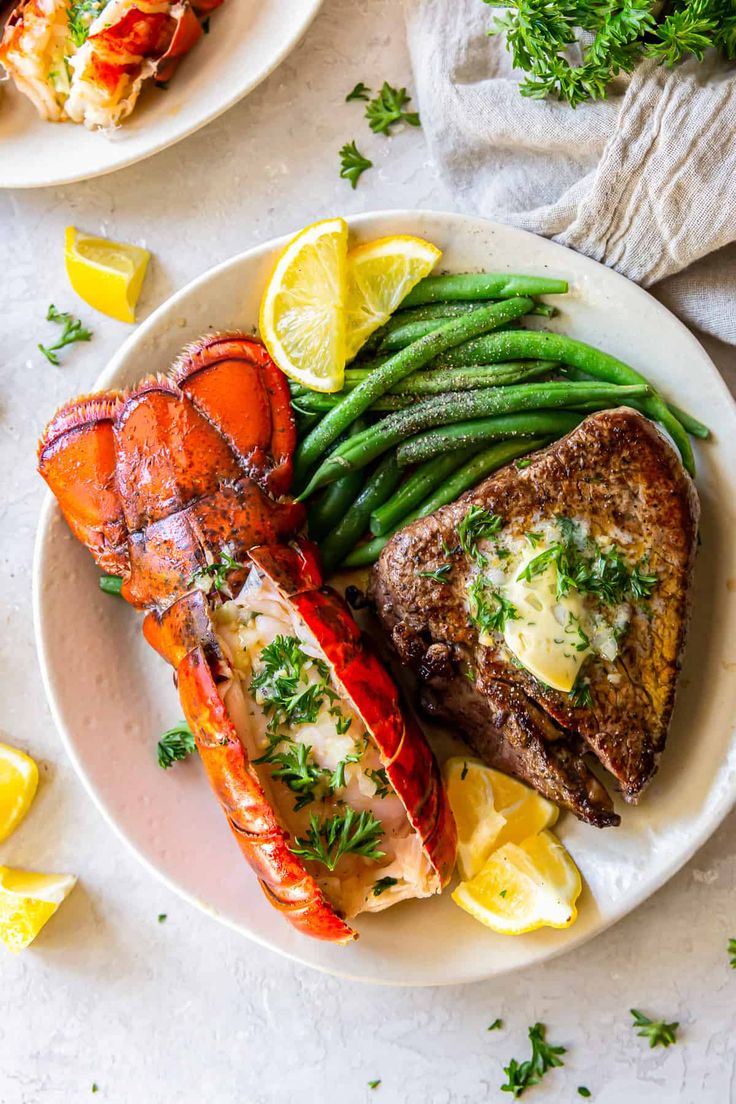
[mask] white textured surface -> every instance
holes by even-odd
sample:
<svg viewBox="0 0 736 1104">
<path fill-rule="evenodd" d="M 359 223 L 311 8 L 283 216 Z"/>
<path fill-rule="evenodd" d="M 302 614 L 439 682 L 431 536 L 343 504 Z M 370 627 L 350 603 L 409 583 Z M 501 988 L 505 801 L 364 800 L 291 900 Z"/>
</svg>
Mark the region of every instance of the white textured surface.
<svg viewBox="0 0 736 1104">
<path fill-rule="evenodd" d="M 726 939 L 736 935 L 734 814 L 692 863 L 642 909 L 588 946 L 550 965 L 488 984 L 437 990 L 377 990 L 328 978 L 279 960 L 186 906 L 152 879 L 101 821 L 63 757 L 40 693 L 29 618 L 31 544 L 42 492 L 32 464 L 35 436 L 59 400 L 88 386 L 128 329 L 78 308 L 96 330 L 93 344 L 71 348 L 61 369 L 46 364 L 34 348 L 52 329 L 41 321 L 49 301 L 77 310 L 62 273 L 61 232 L 65 223 L 148 245 L 157 257 L 142 303 L 143 315 L 197 273 L 238 250 L 324 214 L 395 206 L 453 208 L 429 164 L 420 131 L 386 139 L 368 134 L 358 106 L 341 103 L 354 81 L 404 83 L 410 78 L 395 5 L 387 0 L 326 0 L 324 10 L 290 61 L 243 103 L 190 140 L 146 163 L 95 182 L 47 192 L 0 194 L 0 267 L 4 295 L 0 398 L 0 612 L 3 626 L 0 665 L 3 738 L 29 750 L 42 764 L 42 785 L 29 819 L 0 850 L 0 862 L 79 873 L 80 885 L 31 950 L 18 959 L 0 955 L 0 1103 L 47 1104 L 88 1099 L 93 1081 L 101 1088 L 95 1100 L 155 1104 L 368 1101 L 451 1104 L 510 1098 L 498 1091 L 506 1060 L 527 1055 L 526 1026 L 538 1018 L 548 1024 L 550 1037 L 570 1047 L 566 1069 L 552 1072 L 528 1100 L 572 1101 L 578 1084 L 588 1084 L 595 1100 L 607 1104 L 728 1104 L 736 1099 L 736 973 L 727 968 Z M 630 1006 L 683 1023 L 677 1047 L 650 1052 L 629 1028 Z M 337 176 L 337 148 L 352 137 L 377 164 L 354 193 Z M 708 348 L 733 382 L 734 355 L 708 342 Z M 499 1015 L 505 1030 L 488 1035 L 484 1028 Z M 383 1079 L 375 1094 L 365 1086 L 373 1078 Z"/>
</svg>

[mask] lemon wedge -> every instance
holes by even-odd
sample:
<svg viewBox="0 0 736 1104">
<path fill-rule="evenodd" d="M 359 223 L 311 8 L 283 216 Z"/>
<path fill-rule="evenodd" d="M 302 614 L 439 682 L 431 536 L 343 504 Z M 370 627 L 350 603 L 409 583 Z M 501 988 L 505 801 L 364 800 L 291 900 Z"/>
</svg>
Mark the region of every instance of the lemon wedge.
<svg viewBox="0 0 736 1104">
<path fill-rule="evenodd" d="M 262 296 L 259 321 L 260 334 L 273 360 L 285 374 L 307 387 L 320 392 L 333 392 L 341 389 L 344 383 L 346 270 L 348 226 L 343 218 L 334 218 L 312 224 L 304 229 L 289 242 L 277 260 Z"/>
<path fill-rule="evenodd" d="M 429 274 L 442 254 L 437 247 L 422 239 L 410 236 L 391 236 L 367 242 L 349 251 L 347 259 L 346 334 L 346 360 L 350 361 L 374 331 L 384 324 L 418 282 Z"/>
<path fill-rule="evenodd" d="M 509 842 L 518 843 L 554 824 L 559 814 L 557 807 L 527 786 L 476 759 L 460 757 L 454 757 L 446 761 L 443 770 L 449 801 L 458 829 L 458 865 L 461 878 L 465 881 L 475 876 L 493 851 Z"/>
<path fill-rule="evenodd" d="M 34 798 L 38 783 L 38 770 L 35 762 L 24 753 L 8 745 L 0 743 L 0 841 L 4 840 L 15 830 L 26 814 Z"/>
<path fill-rule="evenodd" d="M 466 880 L 477 874 L 493 850 L 499 835 L 506 825 L 505 819 L 495 808 L 493 781 L 494 772 L 480 761 L 455 757 L 445 763 L 443 770 L 448 797 L 456 824 L 458 837 L 457 860 L 461 879 Z"/>
<path fill-rule="evenodd" d="M 0 866 L 0 939 L 12 953 L 18 953 L 27 947 L 69 894 L 76 883 L 76 877 L 69 875 L 49 875 Z"/>
<path fill-rule="evenodd" d="M 96 310 L 122 322 L 135 322 L 135 310 L 151 254 L 141 247 L 83 235 L 73 227 L 67 227 L 65 234 L 65 258 L 67 275 L 75 293 Z"/>
<path fill-rule="evenodd" d="M 577 917 L 576 902 L 582 888 L 579 871 L 561 842 L 550 832 L 545 830 L 520 844 L 508 843 L 492 853 L 475 877 L 459 885 L 452 894 L 452 899 L 475 919 L 502 934 L 519 935 L 547 926 L 561 929 L 570 927 Z"/>
</svg>

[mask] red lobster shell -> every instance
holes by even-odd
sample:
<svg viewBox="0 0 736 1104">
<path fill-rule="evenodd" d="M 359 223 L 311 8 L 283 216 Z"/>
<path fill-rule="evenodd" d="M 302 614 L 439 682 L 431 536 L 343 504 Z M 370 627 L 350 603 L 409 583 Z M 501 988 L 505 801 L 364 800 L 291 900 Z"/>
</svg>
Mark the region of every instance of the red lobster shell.
<svg viewBox="0 0 736 1104">
<path fill-rule="evenodd" d="M 228 554 L 236 563 L 226 578 L 234 593 L 253 566 L 279 589 L 317 640 L 333 672 L 335 683 L 374 739 L 387 777 L 420 839 L 438 890 L 449 880 L 455 857 L 455 827 L 436 762 L 414 719 L 402 709 L 395 684 L 370 648 L 342 599 L 323 583 L 315 547 L 296 535 L 304 520 L 303 507 L 286 498 L 296 437 L 286 381 L 259 342 L 237 334 L 206 338 L 186 351 L 168 376 L 147 379 L 129 393 L 109 392 L 75 400 L 56 413 L 39 442 L 39 470 L 57 498 L 67 522 L 104 571 L 124 577 L 122 595 L 137 608 L 148 610 L 143 627 L 147 640 L 174 666 L 181 702 L 211 785 L 240 847 L 272 904 L 300 931 L 318 938 L 344 943 L 356 934 L 333 906 L 303 861 L 290 850 L 290 834 L 272 805 L 224 703 L 221 687 L 231 675 L 212 620 L 213 604 L 221 599 L 192 585 L 194 574 Z"/>
</svg>

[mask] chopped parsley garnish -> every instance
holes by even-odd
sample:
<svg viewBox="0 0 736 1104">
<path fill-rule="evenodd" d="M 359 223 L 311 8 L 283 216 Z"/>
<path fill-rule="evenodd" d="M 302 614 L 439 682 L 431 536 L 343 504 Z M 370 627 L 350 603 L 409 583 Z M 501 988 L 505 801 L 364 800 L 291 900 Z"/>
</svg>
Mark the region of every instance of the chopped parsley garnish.
<svg viewBox="0 0 736 1104">
<path fill-rule="evenodd" d="M 106 5 L 109 0 L 73 0 L 68 10 L 67 17 L 67 22 L 70 35 L 75 46 L 79 47 L 83 45 L 89 34 L 89 30 L 92 23 Z"/>
<path fill-rule="evenodd" d="M 310 757 L 312 747 L 292 740 L 281 740 L 277 738 L 263 756 L 253 760 L 254 764 L 268 763 L 273 767 L 272 776 L 283 782 L 298 798 L 294 806 L 295 812 L 315 800 L 315 788 L 322 779 L 324 772 Z M 342 785 L 344 785 L 344 764 L 341 764 L 343 772 Z"/>
<path fill-rule="evenodd" d="M 373 162 L 363 156 L 357 148 L 355 141 L 344 145 L 339 152 L 341 168 L 339 174 L 341 178 L 349 180 L 354 190 L 362 173 L 373 166 Z"/>
<path fill-rule="evenodd" d="M 676 1042 L 676 1032 L 679 1026 L 679 1022 L 668 1023 L 661 1021 L 654 1021 L 635 1009 L 630 1009 L 634 1021 L 633 1026 L 639 1028 L 637 1035 L 649 1039 L 650 1049 L 659 1046 L 668 1047 Z"/>
<path fill-rule="evenodd" d="M 386 876 L 376 881 L 373 887 L 372 893 L 374 897 L 378 897 L 384 892 L 398 883 L 398 879 L 388 876 Z"/>
<path fill-rule="evenodd" d="M 170 768 L 175 761 L 182 761 L 197 750 L 194 737 L 188 725 L 183 721 L 166 731 L 157 743 L 157 757 L 159 766 L 165 769 Z"/>
<path fill-rule="evenodd" d="M 338 813 L 321 822 L 315 813 L 311 813 L 309 829 L 305 836 L 295 838 L 294 846 L 289 849 L 300 858 L 320 863 L 333 872 L 341 856 L 354 853 L 375 862 L 385 857 L 385 852 L 379 850 L 378 845 L 383 835 L 383 825 L 368 809 L 358 813 L 348 806 L 344 813 Z"/>
<path fill-rule="evenodd" d="M 460 777 L 460 781 L 464 781 L 467 775 L 469 770 L 467 761 L 465 761 L 462 769 Z"/>
<path fill-rule="evenodd" d="M 407 93 L 405 88 L 396 89 L 385 81 L 382 88 L 372 100 L 367 104 L 365 115 L 373 132 L 390 135 L 392 126 L 400 122 L 416 127 L 420 126 L 420 119 L 418 113 L 403 110 L 411 98 Z"/>
<path fill-rule="evenodd" d="M 368 1087 L 373 1090 L 377 1089 L 381 1084 L 381 1079 L 376 1079 L 368 1082 Z"/>
<path fill-rule="evenodd" d="M 38 348 L 52 365 L 59 366 L 60 362 L 57 352 L 71 343 L 91 341 L 92 332 L 84 327 L 79 319 L 74 318 L 71 314 L 59 311 L 52 303 L 47 310 L 46 320 L 58 323 L 63 326 L 62 333 L 57 343 L 47 346 L 39 343 Z"/>
<path fill-rule="evenodd" d="M 527 1088 L 540 1083 L 543 1077 L 549 1069 L 565 1065 L 560 1056 L 567 1052 L 564 1046 L 552 1046 L 547 1043 L 545 1037 L 546 1028 L 543 1024 L 537 1023 L 530 1027 L 528 1032 L 532 1047 L 532 1054 L 530 1059 L 519 1064 L 514 1058 L 504 1070 L 507 1076 L 507 1083 L 501 1086 L 501 1091 L 512 1093 L 514 1099 L 518 1099 Z"/>
<path fill-rule="evenodd" d="M 473 505 L 464 516 L 457 529 L 458 537 L 462 550 L 469 556 L 480 563 L 485 563 L 485 557 L 479 552 L 477 545 L 480 540 L 489 538 L 496 535 L 500 530 L 504 523 L 501 517 L 480 506 Z"/>
<path fill-rule="evenodd" d="M 643 561 L 629 569 L 619 549 L 615 546 L 605 549 L 583 538 L 574 522 L 564 517 L 558 517 L 561 540 L 551 545 L 529 561 L 517 576 L 518 580 L 529 581 L 543 573 L 552 565 L 556 566 L 558 600 L 572 589 L 592 596 L 605 606 L 613 606 L 629 599 L 636 601 L 648 598 L 657 582 L 657 575 L 645 573 Z"/>
<path fill-rule="evenodd" d="M 329 786 L 331 791 L 341 788 L 345 788 L 346 784 L 345 775 L 346 766 L 351 763 L 356 763 L 360 761 L 361 755 L 361 751 L 356 752 L 348 755 L 340 761 L 335 769 L 331 774 Z"/>
<path fill-rule="evenodd" d="M 577 1094 L 584 1098 L 590 1098 L 592 1094 L 590 1090 L 585 1086 L 579 1086 L 577 1089 Z"/>
<path fill-rule="evenodd" d="M 727 951 L 730 957 L 730 964 L 731 968 L 736 969 L 736 938 L 730 938 L 728 944 Z"/>
<path fill-rule="evenodd" d="M 163 913 L 162 914 L 158 914 L 158 923 L 162 923 L 166 922 L 167 918 L 167 914 Z"/>
<path fill-rule="evenodd" d="M 571 643 L 575 651 L 579 652 L 583 652 L 590 649 L 590 639 L 581 626 L 579 620 L 574 614 L 570 613 L 567 624 L 563 632 L 567 635 L 571 635 L 575 638 Z"/>
<path fill-rule="evenodd" d="M 499 892 L 499 896 L 505 899 L 507 895 L 508 891 L 505 887 L 504 889 Z"/>
<path fill-rule="evenodd" d="M 382 799 L 387 796 L 390 790 L 390 785 L 385 768 L 382 767 L 374 770 L 368 770 L 366 773 L 376 787 L 376 792 L 375 796 Z"/>
<path fill-rule="evenodd" d="M 433 570 L 421 571 L 417 572 L 418 577 L 429 578 L 441 583 L 449 583 L 449 575 L 452 570 L 452 564 L 448 562 L 442 564 L 437 568 Z"/>
<path fill-rule="evenodd" d="M 571 705 L 578 708 L 592 707 L 593 701 L 589 683 L 587 679 L 582 679 L 579 675 L 574 685 L 568 696 L 568 700 Z"/>
<path fill-rule="evenodd" d="M 261 669 L 251 679 L 250 692 L 256 699 L 269 719 L 268 730 L 272 736 L 276 735 L 279 725 L 292 726 L 316 722 L 319 712 L 326 701 L 334 702 L 336 696 L 329 686 L 329 673 L 327 665 L 324 661 L 307 656 L 297 638 L 292 636 L 279 635 L 260 652 Z M 318 676 L 317 681 L 310 681 L 307 672 L 313 668 Z"/>
<path fill-rule="evenodd" d="M 233 558 L 224 548 L 221 553 L 221 560 L 206 565 L 194 571 L 191 577 L 191 583 L 195 584 L 200 581 L 204 584 L 201 588 L 208 592 L 212 590 L 221 592 L 227 588 L 227 575 L 229 571 L 241 569 L 245 566 Z"/>
<path fill-rule="evenodd" d="M 370 98 L 371 89 L 360 80 L 349 93 L 345 96 L 345 102 L 355 101 L 357 100 L 368 101 Z"/>
<path fill-rule="evenodd" d="M 503 1022 L 501 1018 L 497 1018 L 488 1026 L 487 1031 L 492 1031 L 500 1029 L 503 1027 Z"/>
<path fill-rule="evenodd" d="M 530 466 L 532 462 L 531 459 L 524 458 L 516 461 L 515 465 L 518 470 L 522 470 Z"/>
<path fill-rule="evenodd" d="M 470 620 L 478 629 L 480 634 L 490 634 L 494 632 L 503 632 L 506 622 L 510 620 L 518 620 L 519 616 L 517 608 L 497 590 L 490 583 L 484 576 L 479 574 L 475 578 L 468 591 L 470 602 Z"/>
<path fill-rule="evenodd" d="M 543 539 L 543 534 L 536 532 L 529 531 L 525 533 L 525 537 L 528 542 L 532 548 L 536 548 Z"/>
</svg>

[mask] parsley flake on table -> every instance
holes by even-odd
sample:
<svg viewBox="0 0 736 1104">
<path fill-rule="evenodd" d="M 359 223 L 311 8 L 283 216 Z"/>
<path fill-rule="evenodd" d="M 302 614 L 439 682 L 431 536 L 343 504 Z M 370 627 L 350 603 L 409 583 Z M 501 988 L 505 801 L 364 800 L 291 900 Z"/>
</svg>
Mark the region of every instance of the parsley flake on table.
<svg viewBox="0 0 736 1104">
<path fill-rule="evenodd" d="M 676 1032 L 679 1026 L 678 1022 L 667 1023 L 663 1021 L 655 1021 L 644 1015 L 636 1009 L 630 1009 L 634 1021 L 633 1026 L 639 1028 L 636 1035 L 649 1039 L 650 1049 L 659 1046 L 668 1047 L 676 1042 Z"/>
<path fill-rule="evenodd" d="M 382 88 L 366 107 L 365 116 L 369 123 L 371 129 L 376 133 L 383 133 L 389 136 L 393 125 L 403 122 L 415 127 L 420 126 L 420 119 L 418 113 L 405 111 L 405 107 L 409 102 L 411 98 L 407 93 L 405 88 L 394 89 L 388 82 L 384 82 Z"/>
<path fill-rule="evenodd" d="M 74 318 L 71 314 L 60 311 L 51 303 L 47 311 L 46 320 L 58 323 L 63 326 L 62 332 L 58 342 L 49 346 L 39 343 L 38 348 L 52 365 L 59 366 L 60 362 L 57 352 L 68 345 L 78 342 L 86 342 L 91 340 L 92 332 L 84 327 L 79 319 Z"/>
<path fill-rule="evenodd" d="M 590 1090 L 585 1086 L 578 1086 L 577 1091 L 578 1095 L 584 1098 L 590 1098 L 592 1094 Z"/>
<path fill-rule="evenodd" d="M 730 957 L 730 964 L 731 968 L 736 969 L 736 938 L 731 938 L 728 942 L 727 950 Z"/>
<path fill-rule="evenodd" d="M 373 1090 L 377 1089 L 381 1084 L 381 1079 L 376 1079 L 368 1082 L 368 1087 Z"/>
<path fill-rule="evenodd" d="M 368 101 L 370 98 L 371 89 L 360 80 L 349 93 L 345 96 L 345 102 L 358 101 Z"/>
<path fill-rule="evenodd" d="M 159 914 L 158 915 L 158 923 L 161 924 L 167 921 L 167 914 L 163 913 Z"/>
<path fill-rule="evenodd" d="M 488 1026 L 487 1031 L 492 1031 L 500 1029 L 503 1027 L 503 1022 L 501 1018 L 497 1018 Z"/>
<path fill-rule="evenodd" d="M 528 1087 L 539 1084 L 549 1069 L 565 1065 L 560 1056 L 567 1052 L 564 1046 L 553 1046 L 547 1043 L 545 1038 L 546 1030 L 545 1025 L 536 1022 L 528 1031 L 532 1047 L 531 1059 L 519 1063 L 513 1058 L 504 1070 L 507 1076 L 507 1082 L 501 1086 L 501 1091 L 511 1093 L 514 1099 L 518 1099 Z"/>
<path fill-rule="evenodd" d="M 188 756 L 196 751 L 196 743 L 190 727 L 183 721 L 166 731 L 157 743 L 157 757 L 159 766 L 165 769 L 170 768 L 175 761 L 185 760 Z"/>
<path fill-rule="evenodd" d="M 341 167 L 339 174 L 341 178 L 349 180 L 354 190 L 362 173 L 373 166 L 373 162 L 363 156 L 357 148 L 355 141 L 344 145 L 339 152 Z"/>
</svg>

